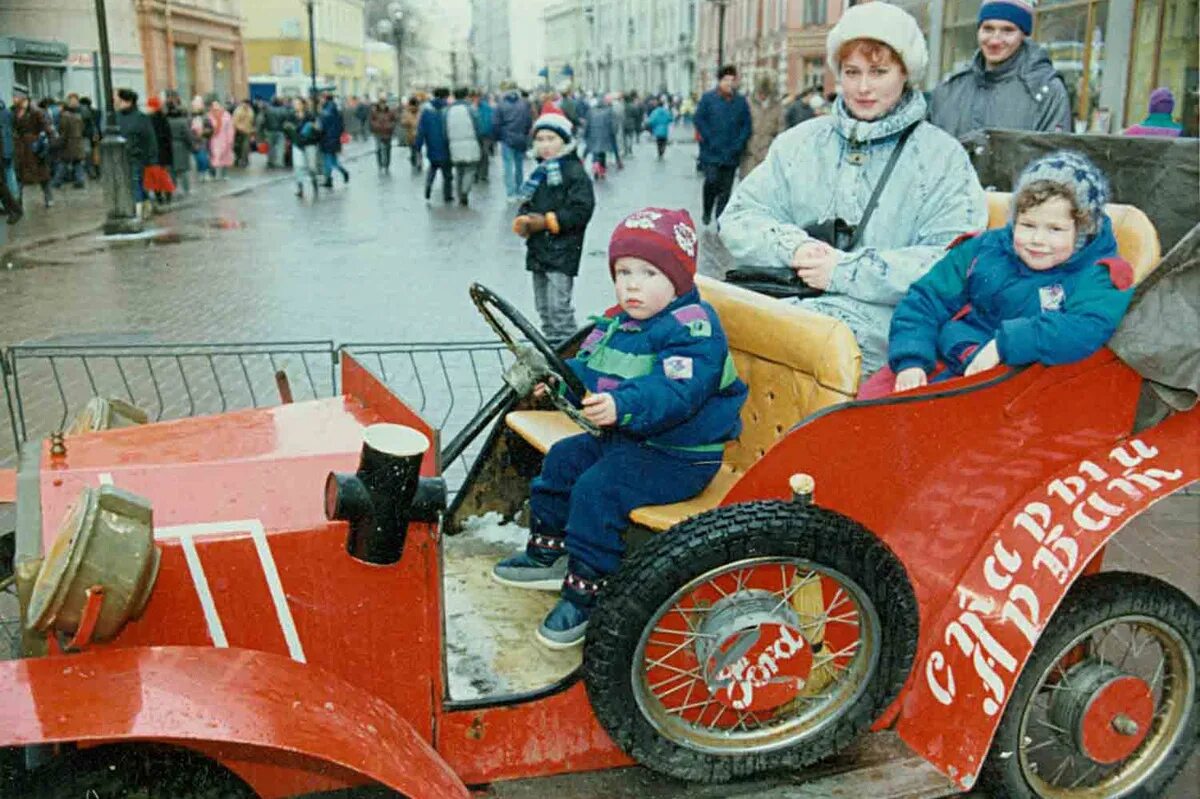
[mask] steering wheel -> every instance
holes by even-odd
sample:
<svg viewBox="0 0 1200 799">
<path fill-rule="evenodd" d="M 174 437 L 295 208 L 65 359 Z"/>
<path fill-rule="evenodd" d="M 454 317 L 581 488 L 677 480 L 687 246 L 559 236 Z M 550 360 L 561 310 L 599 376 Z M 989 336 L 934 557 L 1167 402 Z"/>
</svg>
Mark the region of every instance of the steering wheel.
<svg viewBox="0 0 1200 799">
<path fill-rule="evenodd" d="M 553 404 L 589 433 L 598 436 L 602 433 L 602 429 L 586 418 L 578 407 L 567 399 L 558 388 L 563 385 L 573 395 L 582 398 L 588 393 L 584 384 L 538 330 L 511 304 L 481 284 L 473 283 L 469 290 L 471 298 L 480 313 L 515 357 L 514 363 L 504 374 L 504 381 L 522 397 L 530 393 L 538 383 L 547 383 L 551 389 L 548 394 Z M 521 343 L 504 322 L 509 323 L 528 343 Z"/>
</svg>

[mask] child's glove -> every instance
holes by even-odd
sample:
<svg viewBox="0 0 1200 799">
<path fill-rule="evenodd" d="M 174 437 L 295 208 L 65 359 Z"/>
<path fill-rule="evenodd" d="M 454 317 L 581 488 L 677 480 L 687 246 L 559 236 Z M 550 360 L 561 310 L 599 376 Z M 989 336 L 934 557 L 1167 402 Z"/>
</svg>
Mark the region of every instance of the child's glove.
<svg viewBox="0 0 1200 799">
<path fill-rule="evenodd" d="M 537 213 L 533 213 L 526 216 L 526 236 L 530 236 L 548 229 L 548 224 L 545 215 Z"/>
<path fill-rule="evenodd" d="M 513 220 L 512 227 L 513 232 L 525 239 L 528 235 L 528 228 L 529 216 L 525 215 L 519 215 Z"/>
</svg>

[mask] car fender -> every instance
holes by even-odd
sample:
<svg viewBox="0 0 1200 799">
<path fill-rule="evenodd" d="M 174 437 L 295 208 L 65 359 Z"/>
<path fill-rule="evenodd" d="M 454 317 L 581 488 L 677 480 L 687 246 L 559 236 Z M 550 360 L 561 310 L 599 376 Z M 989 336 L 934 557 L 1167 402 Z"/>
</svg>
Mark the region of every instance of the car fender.
<svg viewBox="0 0 1200 799">
<path fill-rule="evenodd" d="M 896 731 L 915 750 L 966 790 L 973 785 L 1014 687 L 1042 631 L 1072 585 L 1111 538 L 1144 510 L 1200 477 L 1200 408 L 1175 415 L 1156 427 L 1100 448 L 1044 481 L 1013 507 L 984 541 L 945 605 L 926 616 L 913 675 L 902 699 Z"/>
<path fill-rule="evenodd" d="M 79 654 L 0 662 L 0 747 L 60 742 L 107 742 L 133 739 L 174 741 L 199 746 L 221 744 L 220 750 L 236 757 L 239 746 L 296 755 L 330 763 L 413 797 L 469 797 L 464 784 L 393 706 L 328 672 L 276 655 L 252 650 L 170 646 L 95 650 Z"/>
</svg>

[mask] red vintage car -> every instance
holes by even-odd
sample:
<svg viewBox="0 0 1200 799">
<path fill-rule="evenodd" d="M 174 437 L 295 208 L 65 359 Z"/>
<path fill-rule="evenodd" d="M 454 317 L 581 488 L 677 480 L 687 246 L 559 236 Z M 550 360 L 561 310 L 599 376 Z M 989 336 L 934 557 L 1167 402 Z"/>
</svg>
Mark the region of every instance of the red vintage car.
<svg viewBox="0 0 1200 799">
<path fill-rule="evenodd" d="M 1200 608 L 1182 591 L 1152 576 L 1101 570 L 1106 543 L 1139 513 L 1200 479 L 1200 409 L 1151 412 L 1142 376 L 1107 349 L 1076 365 L 997 370 L 876 401 L 855 401 L 860 354 L 844 324 L 713 280 L 699 279 L 702 295 L 718 309 L 749 392 L 742 437 L 727 447 L 722 471 L 698 498 L 633 512 L 627 561 L 604 589 L 581 652 L 547 653 L 532 634 L 551 597 L 489 584 L 487 566 L 523 535 L 519 522 L 531 479 L 552 442 L 579 429 L 572 407 L 540 407 L 522 395 L 537 381 L 570 378 L 560 358 L 503 300 L 479 286 L 472 295 L 516 355 L 471 351 L 469 373 L 503 365 L 507 385 L 494 394 L 478 390 L 479 409 L 444 447 L 431 396 L 467 401 L 447 371 L 440 389 L 421 368 L 397 382 L 377 347 L 341 348 L 340 374 L 327 376 L 295 353 L 285 369 L 268 353 L 284 399 L 274 406 L 229 410 L 230 381 L 243 372 L 255 406 L 265 398 L 244 357 L 224 374 L 212 349 L 81 351 L 11 347 L 4 359 L 14 439 L 27 440 L 17 469 L 0 482 L 0 499 L 16 500 L 15 574 L 7 580 L 20 602 L 19 656 L 0 664 L 0 783 L 17 796 L 319 796 L 379 784 L 411 798 L 469 796 L 467 786 L 639 764 L 685 781 L 718 782 L 807 767 L 865 743 L 885 741 L 906 768 L 873 767 L 858 792 L 868 796 L 947 795 L 982 784 L 1001 797 L 1159 797 L 1197 744 Z M 110 374 L 127 401 L 149 384 L 153 417 L 205 410 L 192 357 L 212 372 L 223 412 L 149 423 L 130 403 L 94 399 L 72 428 L 69 370 L 82 363 L 91 392 Z M 1152 226 L 1135 208 L 1111 206 L 1123 254 L 1141 279 L 1160 261 Z M 48 438 L 28 434 L 36 390 L 59 392 L 61 415 Z M 430 352 L 444 365 L 456 347 L 394 349 L 414 364 Z M 838 779 L 849 790 L 863 771 L 852 760 Z M 341 387 L 322 399 L 316 384 Z"/>
</svg>

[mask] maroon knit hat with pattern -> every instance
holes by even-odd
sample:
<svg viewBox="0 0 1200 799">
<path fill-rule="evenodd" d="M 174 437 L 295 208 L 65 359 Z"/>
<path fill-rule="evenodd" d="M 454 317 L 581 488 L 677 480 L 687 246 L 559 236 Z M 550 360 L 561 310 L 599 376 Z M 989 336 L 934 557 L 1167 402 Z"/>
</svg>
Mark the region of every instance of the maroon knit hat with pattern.
<svg viewBox="0 0 1200 799">
<path fill-rule="evenodd" d="M 610 273 L 615 278 L 615 263 L 619 258 L 629 256 L 640 258 L 652 264 L 666 275 L 673 284 L 677 297 L 693 289 L 698 247 L 698 240 L 693 221 L 686 209 L 668 209 L 651 207 L 634 212 L 621 221 L 613 232 L 609 246 Z"/>
</svg>

